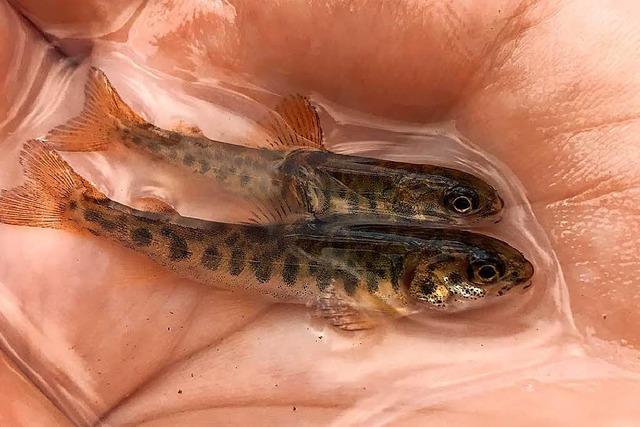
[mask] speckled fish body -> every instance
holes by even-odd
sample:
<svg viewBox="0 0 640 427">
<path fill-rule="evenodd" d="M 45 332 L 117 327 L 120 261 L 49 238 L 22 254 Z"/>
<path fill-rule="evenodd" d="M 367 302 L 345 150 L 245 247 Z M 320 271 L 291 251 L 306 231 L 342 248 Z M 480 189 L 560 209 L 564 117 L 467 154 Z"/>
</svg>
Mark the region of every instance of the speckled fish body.
<svg viewBox="0 0 640 427">
<path fill-rule="evenodd" d="M 481 179 L 468 173 L 443 167 L 386 161 L 332 153 L 324 149 L 319 117 L 308 99 L 298 96 L 285 98 L 264 123 L 265 141 L 255 141 L 270 148 L 252 148 L 210 140 L 197 131 L 187 133 L 162 129 L 147 122 L 124 103 L 102 72 L 92 68 L 86 92 L 85 110 L 81 115 L 52 130 L 45 138 L 55 149 L 66 151 L 85 151 L 104 150 L 116 141 L 164 163 L 176 166 L 190 173 L 205 176 L 228 191 L 255 200 L 263 211 L 275 213 L 255 222 L 291 222 L 305 216 L 328 221 L 339 217 L 341 221 L 356 222 L 428 223 L 446 225 L 465 225 L 494 222 L 500 218 L 503 204 L 496 190 Z M 293 214 L 290 218 L 283 211 Z"/>
<path fill-rule="evenodd" d="M 125 127 L 117 130 L 117 138 L 129 147 L 143 152 L 149 156 L 192 173 L 209 178 L 228 192 L 262 198 L 278 198 L 286 196 L 287 183 L 277 170 L 284 157 L 284 153 L 262 148 L 252 148 L 211 140 L 207 138 L 173 131 L 167 131 L 150 125 Z"/>
<path fill-rule="evenodd" d="M 0 197 L 0 222 L 17 225 L 84 230 L 142 254 L 179 275 L 205 284 L 269 295 L 278 301 L 322 305 L 333 319 L 344 320 L 344 310 L 349 310 L 350 319 L 360 312 L 372 312 L 398 316 L 406 315 L 419 309 L 421 303 L 437 308 L 446 308 L 462 299 L 476 299 L 503 294 L 512 287 L 523 285 L 533 274 L 531 265 L 520 253 L 505 243 L 488 237 L 461 231 L 378 225 L 335 226 L 319 223 L 262 226 L 218 223 L 180 216 L 176 213 L 148 212 L 133 209 L 109 199 L 73 171 L 61 157 L 38 142 L 31 141 L 21 155 L 27 179 L 23 186 L 3 191 Z"/>
<path fill-rule="evenodd" d="M 339 285 L 340 291 L 361 302 L 376 297 L 396 299 L 402 297 L 399 287 L 403 271 L 403 258 L 407 250 L 403 245 L 386 244 L 382 253 L 378 245 L 367 245 L 362 242 L 327 238 L 316 239 L 305 235 L 306 230 L 297 226 L 273 225 L 269 226 L 226 224 L 163 214 L 153 214 L 132 209 L 110 200 L 85 197 L 77 201 L 77 208 L 68 213 L 70 219 L 81 228 L 141 253 L 178 274 L 201 283 L 264 294 L 282 302 L 313 303 L 331 285 Z"/>
<path fill-rule="evenodd" d="M 426 223 L 448 225 L 468 225 L 483 222 L 494 222 L 499 220 L 504 203 L 493 187 L 473 175 L 454 169 L 424 164 L 413 164 L 337 154 L 325 151 L 299 150 L 289 154 L 281 168 L 288 176 L 292 176 L 298 192 L 298 197 L 304 204 L 307 211 L 313 212 L 316 218 L 326 221 L 337 220 L 345 222 L 386 222 L 410 224 Z"/>
</svg>

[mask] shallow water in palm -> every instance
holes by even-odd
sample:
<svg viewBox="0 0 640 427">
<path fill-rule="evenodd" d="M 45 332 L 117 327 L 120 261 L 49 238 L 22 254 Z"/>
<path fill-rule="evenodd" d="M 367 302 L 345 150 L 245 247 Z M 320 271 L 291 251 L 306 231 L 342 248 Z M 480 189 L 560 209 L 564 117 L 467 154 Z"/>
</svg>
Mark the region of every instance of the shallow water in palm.
<svg viewBox="0 0 640 427">
<path fill-rule="evenodd" d="M 461 169 L 482 177 L 499 189 L 506 205 L 501 223 L 478 230 L 507 241 L 531 259 L 537 272 L 527 293 L 513 293 L 472 310 L 449 314 L 430 311 L 370 332 L 340 333 L 310 317 L 307 308 L 279 304 L 178 279 L 128 251 L 101 240 L 60 231 L 0 226 L 0 345 L 15 365 L 73 422 L 111 424 L 182 421 L 180 415 L 203 413 L 206 419 L 223 419 L 227 408 L 248 407 L 258 415 L 267 408 L 280 408 L 295 417 L 307 410 L 308 420 L 339 425 L 381 425 L 397 422 L 413 412 L 442 410 L 475 411 L 487 421 L 499 411 L 499 394 L 554 393 L 553 384 L 581 380 L 623 380 L 636 378 L 625 367 L 597 358 L 598 349 L 575 331 L 562 272 L 546 235 L 534 216 L 516 176 L 489 153 L 483 152 L 457 132 L 455 123 L 408 124 L 354 112 L 310 94 L 319 109 L 328 149 L 337 152 L 414 163 L 430 163 Z M 20 183 L 22 172 L 16 158 L 23 141 L 41 135 L 81 111 L 88 62 L 104 70 L 128 104 L 158 126 L 172 128 L 185 123 L 198 126 L 208 138 L 250 145 L 255 125 L 276 95 L 249 81 L 250 77 L 221 75 L 220 80 L 172 77 L 146 67 L 145 49 L 139 49 L 145 11 L 127 24 L 133 28 L 130 41 L 97 40 L 92 55 L 76 67 L 62 61 L 57 52 L 46 48 L 26 49 L 30 27 L 16 26 L 16 50 L 24 49 L 9 78 L 19 87 L 18 104 L 0 124 L 0 187 L 8 188 Z M 139 199 L 152 196 L 166 201 L 184 215 L 231 222 L 246 220 L 251 202 L 171 167 L 163 167 L 132 151 L 117 148 L 101 153 L 64 153 L 73 167 L 114 200 L 135 206 Z M 341 408 L 328 418 L 323 413 L 325 408 Z"/>
</svg>

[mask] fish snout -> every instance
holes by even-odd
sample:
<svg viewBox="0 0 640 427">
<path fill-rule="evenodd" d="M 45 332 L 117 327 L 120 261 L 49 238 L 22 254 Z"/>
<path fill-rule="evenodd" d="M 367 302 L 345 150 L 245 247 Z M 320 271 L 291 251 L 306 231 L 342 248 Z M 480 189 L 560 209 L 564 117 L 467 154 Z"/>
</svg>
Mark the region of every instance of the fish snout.
<svg viewBox="0 0 640 427">
<path fill-rule="evenodd" d="M 522 283 L 523 282 L 525 282 L 530 281 L 534 273 L 534 268 L 532 263 L 527 260 L 525 260 L 523 264 L 522 270 L 520 275 Z"/>
</svg>

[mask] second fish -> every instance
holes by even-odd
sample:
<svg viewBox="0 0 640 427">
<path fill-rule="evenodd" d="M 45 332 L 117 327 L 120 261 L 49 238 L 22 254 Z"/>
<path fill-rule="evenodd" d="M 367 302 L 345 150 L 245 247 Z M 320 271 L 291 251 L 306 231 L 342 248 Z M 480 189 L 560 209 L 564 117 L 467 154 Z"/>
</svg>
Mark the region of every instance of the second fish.
<svg viewBox="0 0 640 427">
<path fill-rule="evenodd" d="M 52 130 L 45 138 L 50 145 L 61 151 L 105 151 L 111 144 L 118 143 L 142 152 L 158 160 L 210 178 L 229 191 L 257 200 L 258 206 L 253 222 L 291 222 L 306 216 L 325 221 L 339 217 L 342 221 L 355 222 L 429 223 L 447 225 L 466 226 L 498 221 L 504 204 L 494 188 L 476 176 L 454 169 L 431 165 L 395 162 L 333 153 L 323 149 L 323 134 L 317 112 L 306 97 L 298 96 L 285 97 L 263 124 L 267 136 L 256 144 L 268 148 L 253 148 L 211 140 L 197 132 L 187 133 L 162 129 L 146 121 L 123 102 L 102 71 L 92 67 L 86 89 L 85 108 L 79 116 Z"/>
</svg>

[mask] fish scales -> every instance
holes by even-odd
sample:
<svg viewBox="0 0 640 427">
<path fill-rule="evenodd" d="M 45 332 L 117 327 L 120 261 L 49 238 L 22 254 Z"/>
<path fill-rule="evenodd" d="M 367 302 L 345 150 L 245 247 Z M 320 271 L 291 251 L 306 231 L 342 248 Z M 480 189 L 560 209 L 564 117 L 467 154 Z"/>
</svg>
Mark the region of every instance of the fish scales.
<svg viewBox="0 0 640 427">
<path fill-rule="evenodd" d="M 281 197 L 284 185 L 283 177 L 277 175 L 278 165 L 285 155 L 273 150 L 250 148 L 212 140 L 202 137 L 186 135 L 172 131 L 168 131 L 152 126 L 121 127 L 119 139 L 127 146 L 145 152 L 148 156 L 161 160 L 166 163 L 212 179 L 231 190 L 256 195 Z"/>
<path fill-rule="evenodd" d="M 156 161 L 175 166 L 191 174 L 204 176 L 231 193 L 248 196 L 259 206 L 260 215 L 255 214 L 254 222 L 288 223 L 310 218 L 328 221 L 338 217 L 343 221 L 355 222 L 430 223 L 463 226 L 494 222 L 500 219 L 503 203 L 497 191 L 480 177 L 459 170 L 431 165 L 389 161 L 329 152 L 325 147 L 318 113 L 308 99 L 299 95 L 285 97 L 259 124 L 262 131 L 246 138 L 262 148 L 246 147 L 208 139 L 199 131 L 166 130 L 149 123 L 124 103 L 103 73 L 96 69 L 90 69 L 84 111 L 77 117 L 49 132 L 45 139 L 58 150 L 69 151 L 106 150 L 111 144 L 118 143 L 139 151 Z"/>
<path fill-rule="evenodd" d="M 157 203 L 153 212 L 134 209 L 109 199 L 79 175 L 56 153 L 39 141 L 28 141 L 20 155 L 26 177 L 25 184 L 0 193 L 0 222 L 20 226 L 59 228 L 71 231 L 82 230 L 142 254 L 180 276 L 208 285 L 266 295 L 277 301 L 312 305 L 335 326 L 348 330 L 372 327 L 375 318 L 404 316 L 426 309 L 458 309 L 471 301 L 504 296 L 514 288 L 527 289 L 534 267 L 519 251 L 496 239 L 464 231 L 385 224 L 346 225 L 311 222 L 296 224 L 249 225 L 227 224 L 180 216 Z"/>
<path fill-rule="evenodd" d="M 392 276 L 393 264 L 388 255 L 365 250 L 357 242 L 345 242 L 328 249 L 322 241 L 301 243 L 293 239 L 294 244 L 287 246 L 285 235 L 291 233 L 291 226 L 262 226 L 227 224 L 160 214 L 152 214 L 134 209 L 108 199 L 96 199 L 85 196 L 75 201 L 75 208 L 68 213 L 69 219 L 96 236 L 101 236 L 143 254 L 178 274 L 205 283 L 224 283 L 230 288 L 254 290 L 288 301 L 309 301 L 314 299 L 333 282 L 339 283 L 346 293 L 353 296 L 359 288 L 375 294 L 381 280 Z M 361 268 L 372 270 L 372 274 L 362 273 Z"/>
</svg>

